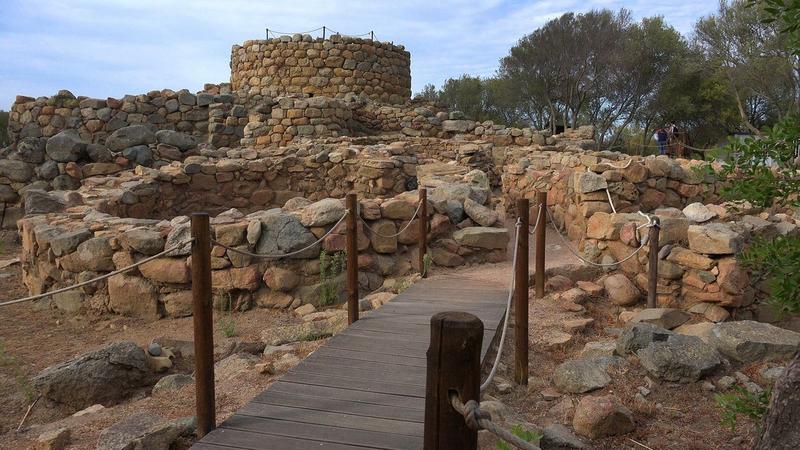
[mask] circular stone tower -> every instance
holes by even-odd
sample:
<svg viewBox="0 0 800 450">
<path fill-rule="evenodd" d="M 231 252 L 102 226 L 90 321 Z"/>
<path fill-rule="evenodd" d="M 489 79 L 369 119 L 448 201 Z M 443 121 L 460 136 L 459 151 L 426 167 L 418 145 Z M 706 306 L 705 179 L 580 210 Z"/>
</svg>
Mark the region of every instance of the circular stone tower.
<svg viewBox="0 0 800 450">
<path fill-rule="evenodd" d="M 265 40 L 252 40 L 233 46 L 231 57 L 231 87 L 248 98 L 258 95 L 273 97 L 295 94 L 344 98 L 348 94 L 367 97 L 376 102 L 396 104 L 409 100 L 411 95 L 410 54 L 402 46 L 376 41 L 334 35 L 325 40 L 297 34 Z"/>
</svg>

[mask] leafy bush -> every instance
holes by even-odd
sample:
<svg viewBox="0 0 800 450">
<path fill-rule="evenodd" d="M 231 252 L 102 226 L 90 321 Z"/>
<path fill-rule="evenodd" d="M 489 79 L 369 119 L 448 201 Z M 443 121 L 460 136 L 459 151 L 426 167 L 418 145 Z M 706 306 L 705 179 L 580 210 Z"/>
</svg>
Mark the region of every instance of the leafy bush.
<svg viewBox="0 0 800 450">
<path fill-rule="evenodd" d="M 533 430 L 527 430 L 520 425 L 521 424 L 517 424 L 511 427 L 511 433 L 518 437 L 526 442 L 534 442 L 539 440 L 541 436 L 537 431 Z M 497 444 L 497 448 L 500 450 L 511 450 L 516 447 L 513 447 L 506 442 L 501 439 Z"/>
<path fill-rule="evenodd" d="M 735 429 L 739 415 L 743 415 L 759 426 L 762 419 L 767 410 L 769 404 L 771 393 L 771 388 L 759 393 L 754 394 L 739 386 L 733 386 L 733 392 L 722 394 L 716 394 L 715 400 L 721 409 L 722 425 L 729 427 L 732 431 Z"/>
<path fill-rule="evenodd" d="M 778 236 L 772 239 L 758 239 L 744 252 L 738 256 L 744 267 L 752 271 L 753 276 L 766 278 L 771 295 L 768 303 L 781 315 L 787 315 L 800 314 L 800 280 L 797 276 L 800 272 L 800 239 L 794 237 Z"/>
<path fill-rule="evenodd" d="M 342 284 L 339 275 L 346 269 L 346 252 L 343 251 L 339 252 L 329 253 L 323 250 L 320 255 L 321 298 L 319 302 L 323 305 L 329 305 L 336 302 L 342 289 Z"/>
</svg>

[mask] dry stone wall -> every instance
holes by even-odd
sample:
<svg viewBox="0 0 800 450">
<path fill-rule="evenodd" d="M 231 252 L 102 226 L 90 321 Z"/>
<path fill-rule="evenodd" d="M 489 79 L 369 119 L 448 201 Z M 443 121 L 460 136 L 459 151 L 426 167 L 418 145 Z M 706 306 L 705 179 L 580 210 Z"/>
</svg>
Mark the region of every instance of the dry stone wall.
<svg viewBox="0 0 800 450">
<path fill-rule="evenodd" d="M 345 212 L 343 200 L 326 198 L 313 203 L 305 198 L 293 198 L 281 208 L 263 209 L 246 215 L 233 208 L 211 219 L 213 236 L 220 244 L 212 249 L 212 278 L 215 308 L 245 310 L 254 306 L 280 308 L 324 301 L 323 283 L 331 283 L 339 297 L 336 302 L 343 299 L 343 276 L 325 280 L 320 278 L 320 252 L 336 253 L 344 249 L 346 228 L 339 220 Z M 190 236 L 189 217 L 180 216 L 167 220 L 121 218 L 100 212 L 87 205 L 71 207 L 65 212 L 29 216 L 18 222 L 23 244 L 22 262 L 24 283 L 33 294 L 73 284 L 118 269 L 187 241 Z M 190 245 L 186 244 L 166 256 L 144 264 L 134 271 L 112 277 L 105 282 L 53 296 L 52 306 L 70 313 L 81 313 L 91 310 L 155 319 L 163 316 L 179 317 L 191 314 Z M 429 243 L 434 265 L 455 266 L 474 262 L 503 261 L 509 237 L 500 220 L 484 203 L 488 202 L 488 190 L 466 183 L 443 186 L 432 193 Z M 418 219 L 414 219 L 418 192 L 412 191 L 387 199 L 363 199 L 358 212 L 369 227 L 358 222 L 359 284 L 364 292 L 376 290 L 395 278 L 417 270 Z M 224 247 L 262 254 L 279 255 L 302 249 L 327 234 L 321 244 L 290 258 L 264 260 L 237 253 Z M 398 237 L 384 237 L 399 233 Z"/>
<path fill-rule="evenodd" d="M 329 137 L 337 137 L 342 134 L 348 134 L 352 117 L 352 110 L 347 103 L 339 99 L 319 96 L 310 98 L 284 97 L 278 98 L 272 107 L 269 115 L 260 115 L 257 121 L 251 121 L 245 128 L 245 138 L 241 140 L 241 145 L 245 147 L 263 148 L 270 145 L 279 145 L 284 146 L 298 137 L 312 138 Z"/>
<path fill-rule="evenodd" d="M 243 91 L 248 98 L 258 96 L 277 97 L 289 94 L 305 94 L 344 98 L 349 95 L 363 96 L 378 102 L 391 103 L 402 103 L 409 99 L 411 94 L 410 55 L 402 46 L 382 42 L 333 35 L 327 40 L 315 39 L 308 35 L 294 35 L 265 40 L 252 40 L 233 46 L 231 53 L 231 82 L 233 89 Z"/>
<path fill-rule="evenodd" d="M 719 322 L 735 315 L 737 319 L 755 319 L 766 322 L 775 322 L 779 320 L 773 309 L 760 301 L 769 298 L 768 287 L 750 276 L 750 271 L 743 268 L 737 256 L 753 239 L 774 237 L 779 235 L 798 236 L 800 232 L 796 218 L 786 214 L 762 212 L 745 203 L 705 204 L 691 203 L 682 210 L 675 208 L 659 208 L 654 211 L 661 223 L 659 241 L 657 302 L 660 307 L 679 308 L 703 315 L 708 320 Z M 598 262 L 611 263 L 622 260 L 639 248 L 647 233 L 646 228 L 637 234 L 636 227 L 646 221 L 639 214 L 597 212 L 589 218 L 587 233 L 581 244 L 584 255 Z M 647 275 L 649 271 L 649 245 L 645 245 L 636 256 L 620 264 L 619 268 L 638 285 L 642 292 L 647 292 Z"/>
<path fill-rule="evenodd" d="M 35 98 L 18 96 L 11 108 L 9 124 L 9 135 L 12 143 L 16 143 L 25 138 L 51 137 L 64 130 L 76 130 L 84 142 L 104 144 L 107 136 L 118 129 L 133 125 L 146 125 L 155 130 L 163 129 L 180 131 L 205 140 L 209 132 L 209 119 L 211 111 L 218 119 L 222 111 L 230 111 L 237 99 L 226 85 L 213 90 L 220 93 L 205 92 L 191 93 L 187 90 L 175 91 L 170 90 L 154 91 L 140 95 L 127 95 L 119 99 L 114 98 L 100 99 L 74 96 L 70 91 L 62 90 L 56 96 Z M 244 123 L 234 125 L 243 128 Z M 247 117 L 246 112 L 238 117 Z"/>
</svg>

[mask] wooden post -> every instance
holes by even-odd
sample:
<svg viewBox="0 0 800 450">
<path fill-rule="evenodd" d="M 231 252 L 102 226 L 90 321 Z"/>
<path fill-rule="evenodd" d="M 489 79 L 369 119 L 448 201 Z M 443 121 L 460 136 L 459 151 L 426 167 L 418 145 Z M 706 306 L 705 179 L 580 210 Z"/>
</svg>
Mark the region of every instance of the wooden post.
<svg viewBox="0 0 800 450">
<path fill-rule="evenodd" d="M 192 260 L 191 264 L 192 278 L 195 367 L 196 412 L 197 422 L 197 436 L 201 437 L 213 430 L 216 426 L 215 407 L 214 361 L 212 296 L 211 265 L 211 245 L 209 219 L 209 215 L 205 213 L 194 213 L 191 217 L 191 230 L 194 240 L 192 244 Z"/>
<path fill-rule="evenodd" d="M 326 28 L 324 25 L 322 28 L 322 39 L 324 40 L 326 36 Z"/>
<path fill-rule="evenodd" d="M 649 260 L 648 283 L 648 289 L 647 308 L 657 308 L 657 293 L 658 269 L 659 237 L 660 221 L 657 217 L 653 216 L 654 226 L 649 228 Z"/>
<path fill-rule="evenodd" d="M 349 193 L 346 197 L 346 207 L 348 210 L 347 224 L 346 245 L 347 269 L 346 277 L 348 313 L 348 324 L 351 324 L 359 319 L 359 305 L 358 266 L 358 245 L 357 241 L 358 211 L 358 202 L 356 193 Z"/>
<path fill-rule="evenodd" d="M 480 390 L 480 356 L 484 325 L 476 316 L 463 312 L 442 312 L 434 315 L 431 319 L 430 345 L 427 351 L 427 367 L 424 436 L 424 450 L 446 450 L 450 449 L 469 450 L 477 450 L 477 430 L 472 430 L 465 424 L 464 417 L 453 409 L 449 398 L 451 392 L 455 392 L 464 404 L 470 400 L 479 400 Z"/>
<path fill-rule="evenodd" d="M 269 30 L 270 29 L 266 28 L 266 39 L 269 40 Z"/>
<path fill-rule="evenodd" d="M 536 298 L 543 298 L 545 293 L 545 252 L 546 238 L 547 216 L 546 208 L 547 208 L 547 192 L 538 192 L 537 197 L 538 209 L 536 225 L 535 246 L 535 290 Z"/>
<path fill-rule="evenodd" d="M 419 219 L 419 268 L 422 278 L 426 278 L 428 275 L 425 269 L 425 257 L 427 250 L 428 217 L 427 208 L 427 190 L 423 188 L 419 188 L 419 197 L 420 207 L 418 221 Z"/>
<path fill-rule="evenodd" d="M 370 37 L 371 41 L 374 41 L 374 31 L 370 31 Z"/>
<path fill-rule="evenodd" d="M 515 380 L 518 384 L 527 385 L 528 375 L 528 296 L 529 270 L 529 199 L 518 199 L 516 206 L 521 226 L 515 231 L 519 234 L 516 250 L 516 261 L 514 281 L 514 306 L 515 328 Z"/>
</svg>

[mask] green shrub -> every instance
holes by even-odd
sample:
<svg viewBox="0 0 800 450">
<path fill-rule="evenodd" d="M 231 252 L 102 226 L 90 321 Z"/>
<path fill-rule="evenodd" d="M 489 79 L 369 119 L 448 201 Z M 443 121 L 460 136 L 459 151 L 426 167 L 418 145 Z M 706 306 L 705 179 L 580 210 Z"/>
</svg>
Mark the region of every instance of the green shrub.
<svg viewBox="0 0 800 450">
<path fill-rule="evenodd" d="M 430 254 L 431 253 L 426 252 L 423 257 L 423 266 L 422 275 L 425 276 L 427 275 L 431 267 L 432 263 L 432 258 Z"/>
<path fill-rule="evenodd" d="M 320 255 L 320 264 L 321 294 L 320 305 L 329 305 L 336 302 L 342 289 L 342 284 L 339 275 L 346 269 L 346 252 L 343 251 L 339 252 L 329 253 L 323 250 Z"/>
<path fill-rule="evenodd" d="M 541 436 L 537 431 L 533 430 L 527 430 L 520 425 L 521 424 L 517 424 L 511 427 L 511 433 L 518 437 L 526 442 L 534 442 L 539 440 Z M 506 442 L 502 440 L 497 443 L 497 448 L 500 450 L 511 450 L 515 448 Z"/>
<path fill-rule="evenodd" d="M 800 238 L 783 236 L 778 236 L 771 239 L 760 238 L 754 241 L 747 250 L 738 255 L 743 267 L 752 271 L 753 279 L 766 278 L 770 291 L 770 298 L 768 302 L 780 316 L 800 314 L 800 280 L 797 276 L 800 272 Z"/>
<path fill-rule="evenodd" d="M 738 416 L 743 415 L 759 426 L 763 417 L 767 410 L 769 403 L 771 392 L 771 388 L 759 393 L 754 394 L 739 386 L 733 386 L 733 392 L 722 394 L 716 394 L 715 400 L 721 409 L 722 425 L 728 427 L 733 431 L 736 427 Z"/>
<path fill-rule="evenodd" d="M 236 324 L 232 314 L 232 297 L 229 291 L 228 294 L 228 300 L 227 311 L 223 316 L 222 314 L 218 322 L 218 327 L 224 336 L 229 338 L 234 336 L 236 332 Z"/>
</svg>

